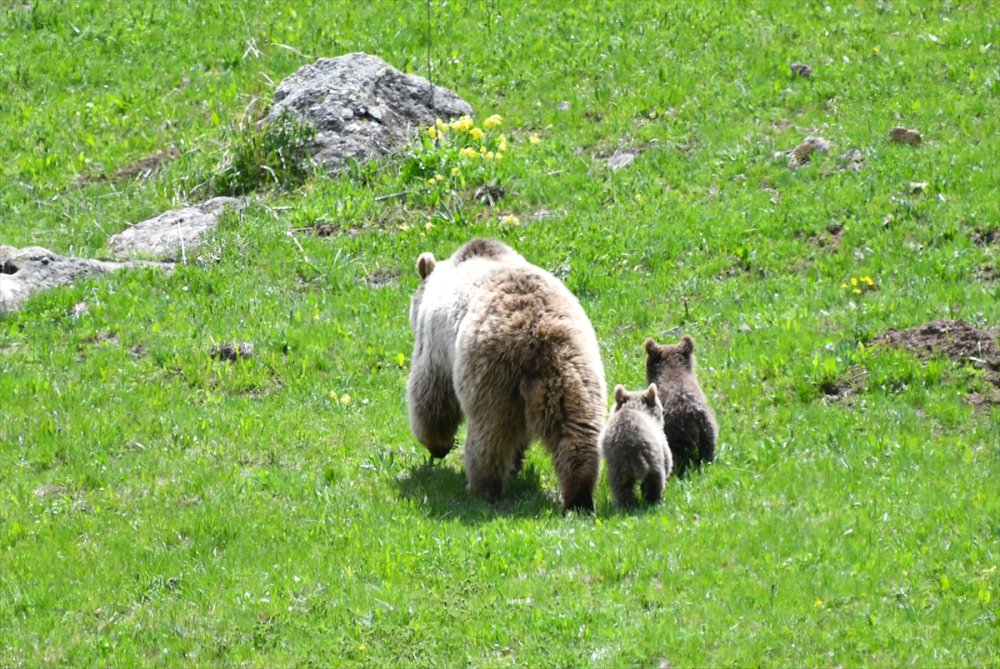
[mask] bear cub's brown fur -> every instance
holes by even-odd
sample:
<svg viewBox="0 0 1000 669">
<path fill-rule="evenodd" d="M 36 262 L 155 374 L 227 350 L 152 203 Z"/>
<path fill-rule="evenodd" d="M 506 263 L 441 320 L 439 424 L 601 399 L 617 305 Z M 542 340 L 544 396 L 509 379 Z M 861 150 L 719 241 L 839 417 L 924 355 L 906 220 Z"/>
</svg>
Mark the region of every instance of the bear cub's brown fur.
<svg viewBox="0 0 1000 669">
<path fill-rule="evenodd" d="M 639 480 L 643 498 L 647 503 L 656 503 L 661 499 L 666 480 L 672 470 L 672 458 L 663 430 L 663 408 L 657 394 L 657 384 L 650 384 L 645 391 L 626 391 L 622 385 L 617 385 L 614 392 L 615 404 L 608 422 L 601 434 L 600 443 L 606 466 L 614 503 L 619 507 L 629 509 L 636 507 L 635 483 Z"/>
<path fill-rule="evenodd" d="M 718 427 L 715 417 L 695 376 L 694 339 L 685 334 L 678 343 L 673 345 L 659 345 L 651 337 L 644 342 L 647 354 L 646 375 L 647 382 L 656 384 L 664 413 L 664 432 L 673 457 L 674 471 L 680 477 L 691 467 L 714 461 Z"/>
</svg>

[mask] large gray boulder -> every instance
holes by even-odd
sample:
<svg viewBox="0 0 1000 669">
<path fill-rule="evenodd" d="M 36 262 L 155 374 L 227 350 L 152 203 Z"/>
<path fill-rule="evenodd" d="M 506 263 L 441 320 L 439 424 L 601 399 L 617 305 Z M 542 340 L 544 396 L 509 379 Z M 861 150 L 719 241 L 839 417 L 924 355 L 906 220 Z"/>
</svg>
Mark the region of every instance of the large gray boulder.
<svg viewBox="0 0 1000 669">
<path fill-rule="evenodd" d="M 471 106 L 449 90 L 432 84 L 422 77 L 400 72 L 380 58 L 362 53 L 353 53 L 338 57 L 319 60 L 303 67 L 282 81 L 275 92 L 267 120 L 274 121 L 286 112 L 316 128 L 315 160 L 332 174 L 343 168 L 351 157 L 362 162 L 396 152 L 406 144 L 418 127 L 431 125 L 437 119 L 447 120 L 474 113 Z"/>
<path fill-rule="evenodd" d="M 112 235 L 107 242 L 113 256 L 120 258 L 141 256 L 172 260 L 180 260 L 190 251 L 205 241 L 208 232 L 215 228 L 219 217 L 227 206 L 239 210 L 244 206 L 243 200 L 229 197 L 217 197 L 201 203 L 168 211 L 134 225 L 122 232 Z"/>
<path fill-rule="evenodd" d="M 147 267 L 172 268 L 171 264 L 144 262 L 114 262 L 61 256 L 41 247 L 18 248 L 0 245 L 0 313 L 16 310 L 33 292 L 72 283 L 83 278 L 126 268 Z"/>
</svg>

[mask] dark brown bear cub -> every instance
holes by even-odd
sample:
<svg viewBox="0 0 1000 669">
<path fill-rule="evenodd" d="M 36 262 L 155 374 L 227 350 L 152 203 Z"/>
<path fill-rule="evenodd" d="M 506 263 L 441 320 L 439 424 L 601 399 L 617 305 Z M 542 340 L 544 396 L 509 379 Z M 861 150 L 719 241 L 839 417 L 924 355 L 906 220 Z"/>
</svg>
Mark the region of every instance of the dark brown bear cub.
<svg viewBox="0 0 1000 669">
<path fill-rule="evenodd" d="M 673 457 L 674 472 L 681 477 L 689 467 L 714 461 L 718 427 L 716 419 L 696 378 L 694 353 L 695 343 L 692 337 L 684 335 L 677 345 L 658 345 L 651 337 L 644 342 L 647 353 L 646 370 L 647 382 L 656 384 L 664 412 L 664 432 Z"/>
<path fill-rule="evenodd" d="M 665 483 L 672 467 L 672 459 L 663 431 L 663 411 L 655 384 L 650 384 L 645 391 L 628 392 L 620 385 L 616 386 L 614 394 L 615 404 L 609 420 L 600 437 L 601 450 L 606 462 L 609 482 L 615 506 L 629 509 L 636 507 L 635 483 L 639 481 L 644 500 L 650 503 L 658 502 L 661 498 Z"/>
</svg>

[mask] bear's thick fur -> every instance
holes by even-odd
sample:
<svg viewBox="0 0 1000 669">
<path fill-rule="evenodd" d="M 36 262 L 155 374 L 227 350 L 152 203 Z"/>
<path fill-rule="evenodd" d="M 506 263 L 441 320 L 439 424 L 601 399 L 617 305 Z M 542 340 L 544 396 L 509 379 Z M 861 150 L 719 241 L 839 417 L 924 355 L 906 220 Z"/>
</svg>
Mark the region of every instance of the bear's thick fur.
<svg viewBox="0 0 1000 669">
<path fill-rule="evenodd" d="M 600 448 L 605 459 L 610 487 L 615 505 L 627 509 L 636 507 L 635 483 L 639 480 L 644 501 L 654 504 L 661 499 L 666 480 L 672 470 L 672 458 L 663 429 L 663 407 L 658 397 L 656 384 L 650 384 L 646 390 L 629 392 L 621 385 L 616 386 L 614 393 L 615 403 L 609 420 L 600 437 Z"/>
<path fill-rule="evenodd" d="M 695 376 L 694 339 L 685 334 L 677 345 L 659 345 L 650 337 L 644 342 L 647 354 L 646 369 L 647 382 L 656 384 L 664 412 L 664 430 L 673 458 L 674 472 L 681 477 L 690 466 L 714 461 L 718 427 L 715 417 Z"/>
<path fill-rule="evenodd" d="M 593 510 L 593 491 L 599 468 L 598 438 L 603 424 L 606 396 L 603 368 L 595 332 L 578 301 L 555 276 L 531 264 L 502 242 L 476 238 L 458 249 L 449 259 L 437 263 L 432 254 L 423 252 L 416 263 L 422 283 L 411 300 L 410 323 L 414 336 L 412 367 L 407 387 L 409 418 L 413 433 L 434 457 L 444 457 L 452 448 L 462 416 L 469 421 L 464 456 L 469 489 L 495 498 L 503 494 L 510 474 L 519 470 L 525 451 L 535 437 L 546 443 L 560 482 L 564 509 Z"/>
</svg>

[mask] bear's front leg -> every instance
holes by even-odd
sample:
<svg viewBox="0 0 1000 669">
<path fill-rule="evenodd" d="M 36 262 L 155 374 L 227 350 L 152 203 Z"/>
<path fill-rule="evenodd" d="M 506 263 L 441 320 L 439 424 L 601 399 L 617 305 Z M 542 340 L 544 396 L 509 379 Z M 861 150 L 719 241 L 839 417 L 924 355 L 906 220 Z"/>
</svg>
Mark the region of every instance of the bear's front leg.
<svg viewBox="0 0 1000 669">
<path fill-rule="evenodd" d="M 443 458 L 451 451 L 455 444 L 455 436 L 462 419 L 462 412 L 450 376 L 438 370 L 429 369 L 415 361 L 407 386 L 409 417 L 411 429 L 415 436 L 428 450 L 433 457 Z"/>
</svg>

